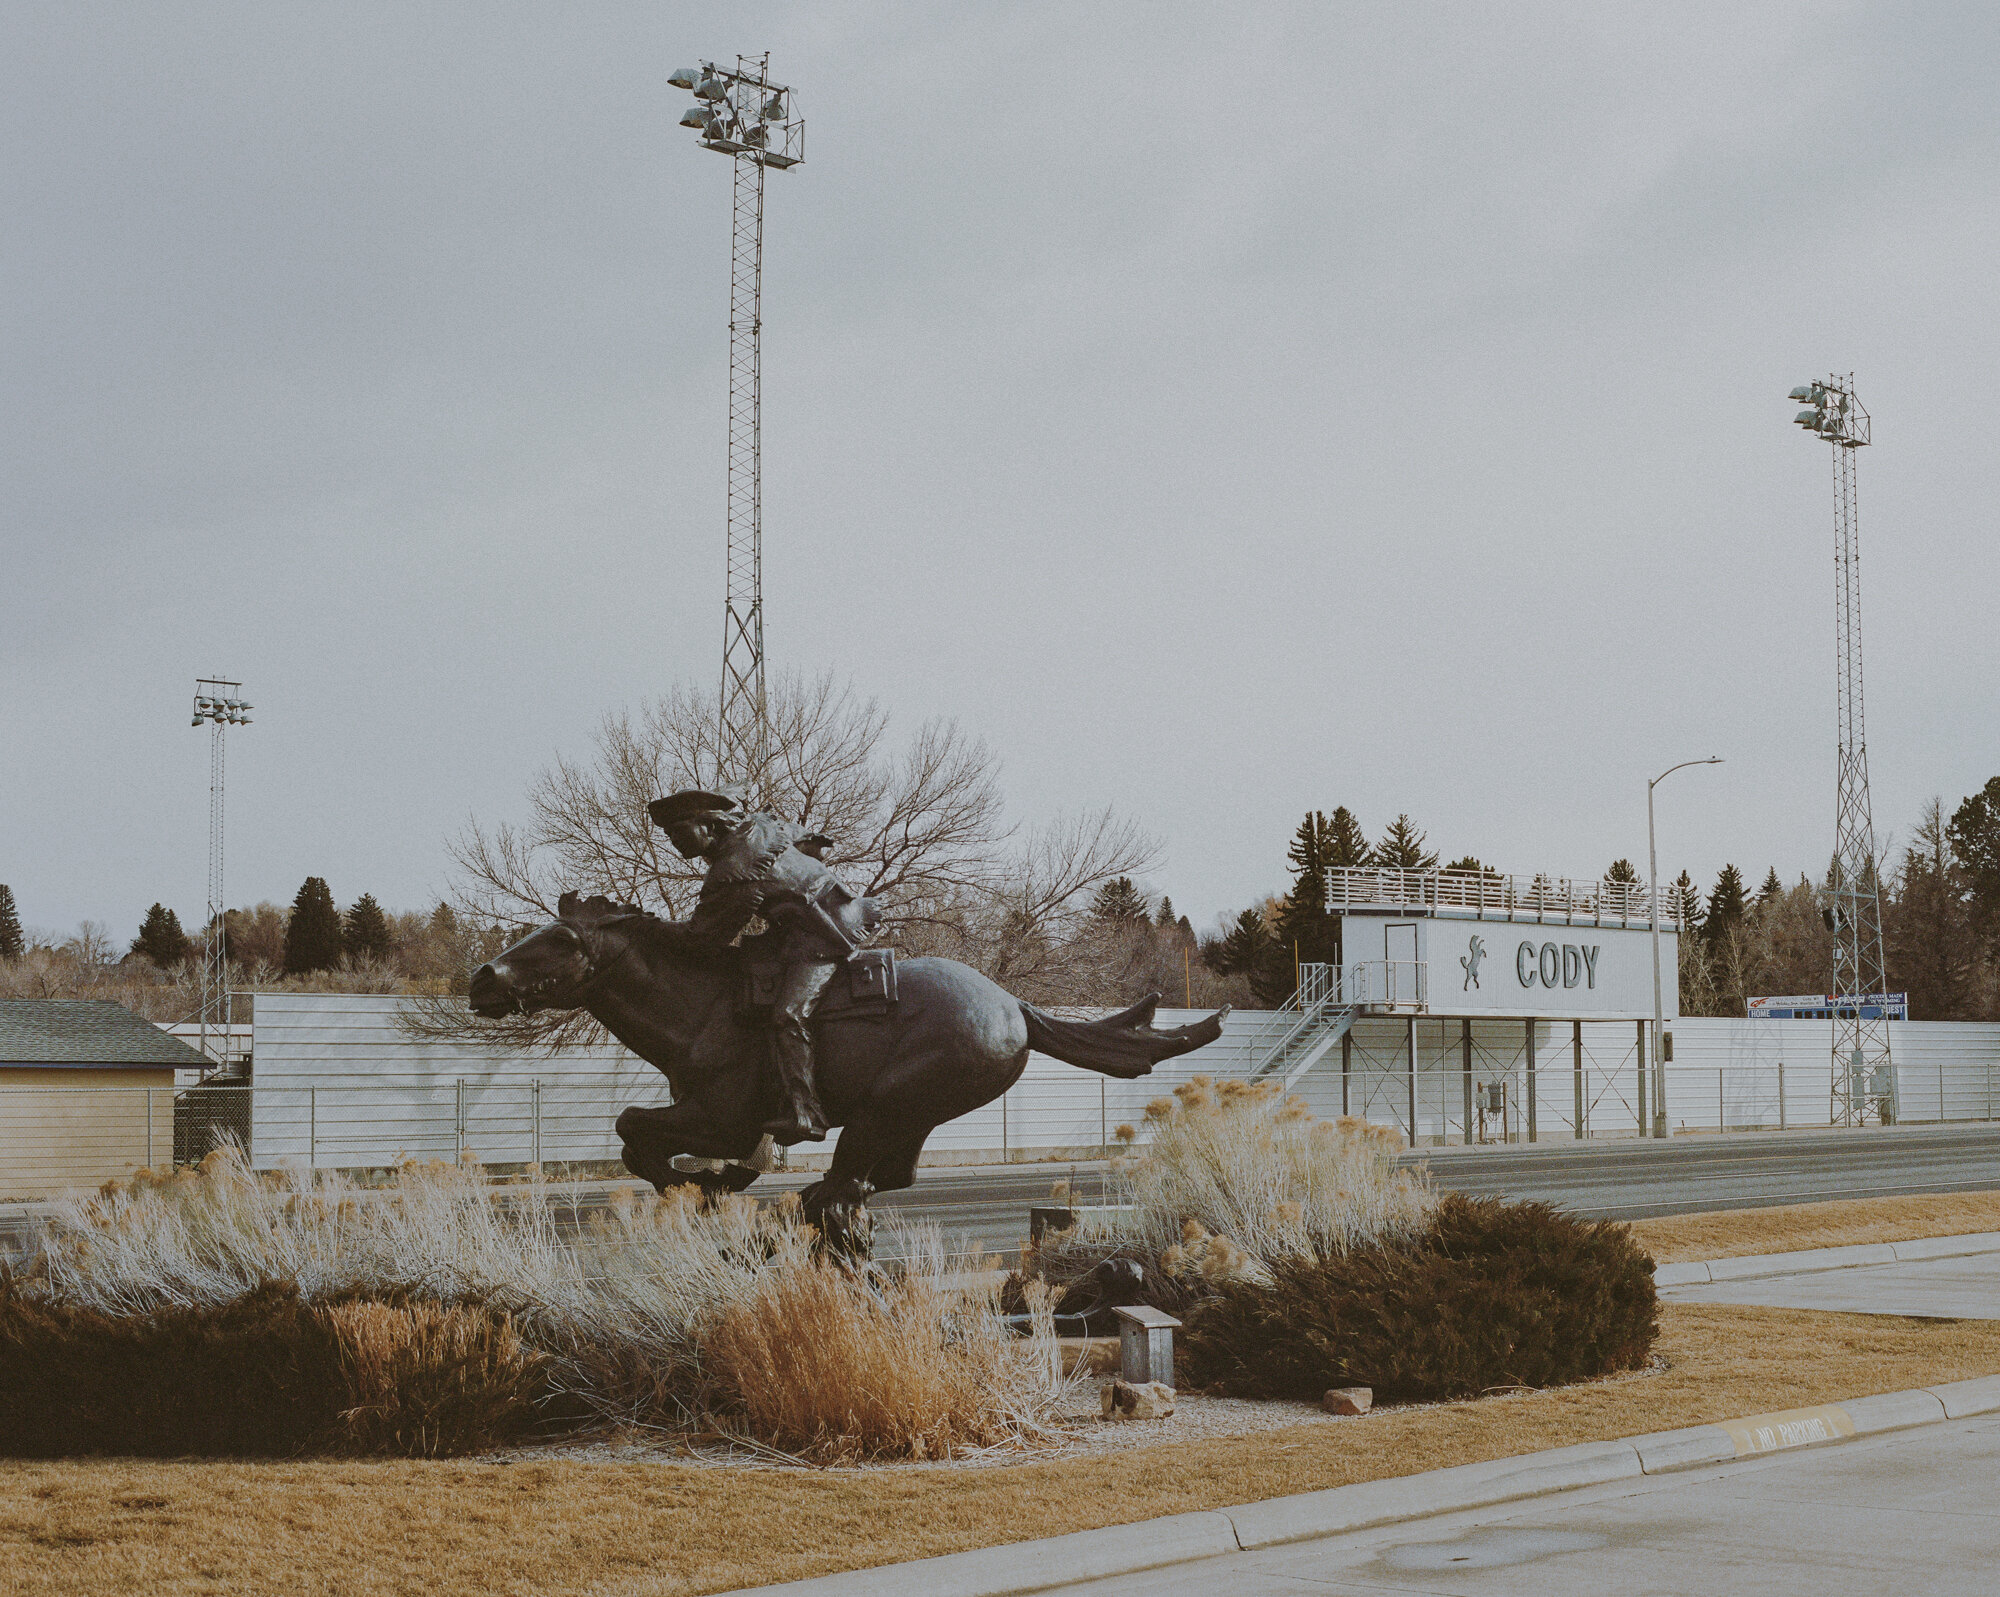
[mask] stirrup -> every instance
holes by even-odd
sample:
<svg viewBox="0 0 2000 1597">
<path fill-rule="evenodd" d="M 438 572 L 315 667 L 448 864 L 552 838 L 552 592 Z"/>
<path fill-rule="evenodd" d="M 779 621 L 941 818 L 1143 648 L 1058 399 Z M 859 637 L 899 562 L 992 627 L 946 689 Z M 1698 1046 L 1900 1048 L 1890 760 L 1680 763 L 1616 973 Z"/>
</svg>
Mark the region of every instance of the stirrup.
<svg viewBox="0 0 2000 1597">
<path fill-rule="evenodd" d="M 788 1148 L 802 1141 L 824 1142 L 828 1130 L 822 1121 L 808 1120 L 795 1116 L 784 1116 L 762 1124 L 761 1132 L 770 1135 L 775 1143 Z"/>
</svg>

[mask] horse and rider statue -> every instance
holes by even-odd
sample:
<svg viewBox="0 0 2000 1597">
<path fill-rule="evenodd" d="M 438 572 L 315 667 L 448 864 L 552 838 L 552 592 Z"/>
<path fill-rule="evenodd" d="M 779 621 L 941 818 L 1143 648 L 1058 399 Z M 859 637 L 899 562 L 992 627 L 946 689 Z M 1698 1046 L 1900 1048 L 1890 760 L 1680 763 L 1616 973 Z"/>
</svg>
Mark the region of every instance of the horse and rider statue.
<svg viewBox="0 0 2000 1597">
<path fill-rule="evenodd" d="M 831 840 L 721 793 L 690 788 L 653 801 L 648 812 L 678 852 L 707 866 L 696 908 L 681 922 L 599 897 L 562 896 L 556 921 L 534 931 L 473 972 L 468 1001 L 484 1017 L 581 1008 L 668 1079 L 670 1104 L 628 1107 L 616 1122 L 627 1168 L 659 1189 L 689 1183 L 710 1191 L 741 1191 L 757 1178 L 764 1137 L 785 1145 L 822 1139 L 841 1127 L 828 1173 L 802 1194 L 805 1215 L 833 1250 L 857 1258 L 869 1251 L 868 1197 L 911 1185 L 924 1142 L 934 1128 L 995 1100 L 1018 1080 L 1032 1050 L 1108 1076 L 1130 1079 L 1218 1037 L 1226 1009 L 1186 1027 L 1154 1028 L 1157 993 L 1119 1014 L 1088 1022 L 1060 1019 L 1016 998 L 963 962 L 868 947 L 881 921 L 876 901 L 850 893 L 823 860 Z M 677 1158 L 703 1161 L 709 1168 L 683 1168 Z"/>
</svg>

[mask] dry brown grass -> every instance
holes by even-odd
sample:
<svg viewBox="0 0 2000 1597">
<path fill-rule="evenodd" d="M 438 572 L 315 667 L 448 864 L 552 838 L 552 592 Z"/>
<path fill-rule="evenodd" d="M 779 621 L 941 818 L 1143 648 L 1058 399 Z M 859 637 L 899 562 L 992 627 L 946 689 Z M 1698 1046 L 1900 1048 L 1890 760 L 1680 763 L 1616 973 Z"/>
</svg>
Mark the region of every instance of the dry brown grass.
<svg viewBox="0 0 2000 1597">
<path fill-rule="evenodd" d="M 965 1451 L 1043 1436 L 1064 1388 L 1053 1331 L 1020 1341 L 996 1318 L 991 1291 L 969 1294 L 941 1286 L 940 1270 L 875 1281 L 808 1259 L 768 1274 L 753 1297 L 728 1309 L 702 1340 L 703 1363 L 733 1411 L 757 1440 L 823 1464 L 870 1458 L 945 1459 Z"/>
<path fill-rule="evenodd" d="M 512 1403 L 516 1430 L 550 1411 L 526 1408 L 531 1395 L 552 1396 L 559 1415 L 657 1427 L 707 1427 L 718 1394 L 762 1441 L 801 1438 L 818 1459 L 879 1455 L 900 1436 L 923 1457 L 1034 1432 L 1067 1396 L 1051 1320 L 1018 1339 L 995 1322 L 991 1297 L 955 1291 L 935 1226 L 885 1227 L 885 1249 L 903 1257 L 897 1276 L 865 1287 L 818 1264 L 795 1194 L 765 1206 L 743 1196 L 704 1206 L 689 1187 L 658 1198 L 622 1192 L 577 1231 L 561 1195 L 539 1178 L 501 1192 L 475 1163 L 400 1166 L 384 1188 L 363 1192 L 335 1171 L 254 1172 L 237 1150 L 220 1150 L 195 1169 L 149 1173 L 61 1203 L 16 1287 L 26 1309 L 101 1315 L 128 1327 L 151 1314 L 225 1309 L 276 1282 L 312 1308 L 371 1299 L 394 1305 L 341 1311 L 349 1434 L 424 1455 L 488 1445 Z M 809 1345 L 824 1322 L 824 1346 L 846 1349 L 845 1360 L 812 1355 Z M 842 1441 L 832 1434 L 845 1411 L 867 1429 Z M 0 1452 L 8 1450 L 4 1380 L 0 1379 Z M 297 1453 L 298 1438 L 279 1438 L 258 1452 Z M 732 1360 L 722 1377 L 706 1366 L 709 1349 Z M 456 1305 L 479 1305 L 502 1317 L 446 1313 Z M 84 1451 L 96 1444 L 39 1446 L 34 1452 Z M 794 1394 L 776 1389 L 787 1375 L 806 1383 Z M 863 1383 L 850 1394 L 838 1390 L 844 1373 Z M 134 1452 L 165 1449 L 121 1438 Z"/>
<path fill-rule="evenodd" d="M 1891 1242 L 2000 1229 L 2000 1191 L 1902 1196 L 1705 1213 L 1634 1222 L 1632 1232 L 1658 1263 L 1668 1263 L 1867 1243 Z"/>
<path fill-rule="evenodd" d="M 2000 1322 L 1945 1323 L 1725 1306 L 1668 1305 L 1662 1311 L 1665 1373 L 1535 1395 L 1391 1412 L 1356 1421 L 1007 1469 L 844 1472 L 720 1469 L 667 1464 L 329 1462 L 273 1465 L 113 1462 L 0 1465 L 0 1566 L 19 1597 L 171 1597 L 227 1589 L 233 1597 L 338 1592 L 344 1597 L 471 1591 L 539 1597 L 684 1596 L 1269 1497 L 1545 1448 L 2000 1372 Z"/>
<path fill-rule="evenodd" d="M 332 1304 L 318 1310 L 333 1326 L 349 1406 L 338 1416 L 343 1445 L 362 1454 L 388 1453 L 416 1457 L 450 1457 L 490 1443 L 489 1438 L 519 1434 L 530 1425 L 535 1401 L 543 1395 L 546 1357 L 525 1345 L 511 1317 L 474 1306 L 415 1302 L 393 1305 L 368 1300 Z"/>
</svg>

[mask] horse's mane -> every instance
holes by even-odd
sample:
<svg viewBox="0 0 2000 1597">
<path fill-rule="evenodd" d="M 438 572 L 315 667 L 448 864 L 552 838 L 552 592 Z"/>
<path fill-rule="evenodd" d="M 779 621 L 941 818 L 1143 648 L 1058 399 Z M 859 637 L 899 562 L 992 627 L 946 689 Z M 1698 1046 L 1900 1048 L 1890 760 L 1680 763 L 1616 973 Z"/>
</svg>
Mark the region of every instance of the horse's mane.
<svg viewBox="0 0 2000 1597">
<path fill-rule="evenodd" d="M 564 893 L 557 904 L 560 921 L 591 931 L 612 929 L 651 943 L 676 959 L 726 962 L 737 956 L 733 948 L 718 948 L 707 939 L 693 934 L 688 923 L 660 917 L 636 905 L 614 901 L 600 894 L 581 899 L 574 893 Z"/>
</svg>

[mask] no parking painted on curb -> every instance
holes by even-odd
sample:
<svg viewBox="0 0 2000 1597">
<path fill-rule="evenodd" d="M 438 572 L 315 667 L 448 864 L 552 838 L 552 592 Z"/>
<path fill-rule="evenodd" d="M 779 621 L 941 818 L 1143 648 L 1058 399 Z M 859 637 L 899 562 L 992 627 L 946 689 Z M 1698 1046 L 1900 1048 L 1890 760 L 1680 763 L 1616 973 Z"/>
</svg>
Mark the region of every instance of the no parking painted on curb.
<svg viewBox="0 0 2000 1597">
<path fill-rule="evenodd" d="M 1856 1435 L 1855 1422 L 1840 1405 L 1824 1405 L 1755 1415 L 1722 1423 L 1735 1447 L 1736 1456 L 1741 1457 L 1844 1439 Z"/>
</svg>

